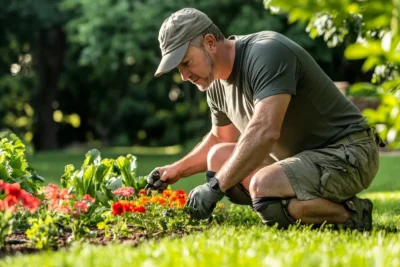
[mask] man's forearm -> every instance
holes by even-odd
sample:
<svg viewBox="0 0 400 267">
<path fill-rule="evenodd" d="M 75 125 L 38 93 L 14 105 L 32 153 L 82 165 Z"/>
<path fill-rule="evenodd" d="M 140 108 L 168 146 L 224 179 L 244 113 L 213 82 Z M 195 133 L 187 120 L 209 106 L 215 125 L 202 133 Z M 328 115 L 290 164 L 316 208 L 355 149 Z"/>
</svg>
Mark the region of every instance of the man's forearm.
<svg viewBox="0 0 400 267">
<path fill-rule="evenodd" d="M 265 136 L 257 130 L 257 126 L 249 127 L 249 128 L 242 136 L 239 140 L 237 145 L 231 157 L 227 161 L 216 175 L 219 181 L 220 190 L 225 191 L 242 180 L 254 170 L 260 166 L 268 156 L 275 139 L 273 138 L 265 138 Z"/>
<path fill-rule="evenodd" d="M 192 151 L 183 158 L 172 165 L 177 166 L 180 178 L 188 177 L 197 173 L 203 172 L 207 170 L 207 156 L 209 151 L 213 146 L 219 142 L 217 137 L 210 132 L 203 139 Z"/>
</svg>

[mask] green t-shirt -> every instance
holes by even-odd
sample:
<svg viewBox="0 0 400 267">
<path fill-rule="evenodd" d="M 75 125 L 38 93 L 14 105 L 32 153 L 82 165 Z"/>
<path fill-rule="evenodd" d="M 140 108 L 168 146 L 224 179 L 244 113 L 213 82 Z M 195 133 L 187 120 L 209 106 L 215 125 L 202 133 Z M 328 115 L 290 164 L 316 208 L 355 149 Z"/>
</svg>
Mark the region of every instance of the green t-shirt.
<svg viewBox="0 0 400 267">
<path fill-rule="evenodd" d="M 292 95 L 281 130 L 280 138 L 275 144 L 271 152 L 279 159 L 289 157 L 304 150 L 314 149 L 323 147 L 344 137 L 351 133 L 368 129 L 365 120 L 356 106 L 345 97 L 306 51 L 288 38 L 276 32 L 266 31 L 243 36 L 230 36 L 236 40 L 235 49 L 236 53 L 232 72 L 227 81 L 221 80 L 215 80 L 207 91 L 207 101 L 211 110 L 212 124 L 218 126 L 224 126 L 232 123 L 243 133 L 253 114 L 255 103 L 262 99 L 272 95 L 283 94 L 288 94 Z"/>
</svg>

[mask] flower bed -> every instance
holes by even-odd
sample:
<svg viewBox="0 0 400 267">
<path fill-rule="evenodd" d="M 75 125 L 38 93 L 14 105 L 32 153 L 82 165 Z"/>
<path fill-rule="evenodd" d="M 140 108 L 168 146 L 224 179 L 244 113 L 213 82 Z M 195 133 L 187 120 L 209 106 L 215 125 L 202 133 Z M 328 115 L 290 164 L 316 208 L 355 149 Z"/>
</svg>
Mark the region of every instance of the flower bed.
<svg viewBox="0 0 400 267">
<path fill-rule="evenodd" d="M 173 190 L 169 188 L 162 192 L 144 190 L 146 177 L 136 177 L 136 159 L 133 155 L 121 156 L 116 159 L 101 159 L 100 152 L 96 150 L 90 150 L 86 155 L 81 167 L 77 168 L 71 165 L 67 165 L 61 179 L 61 187 L 51 184 L 44 186 L 39 186 L 43 179 L 39 179 L 37 174 L 32 175 L 33 169 L 27 167 L 23 144 L 13 135 L 12 138 L 2 138 L 0 144 L 0 175 L 4 175 L 7 179 L 0 178 L 0 257 L 17 252 L 29 252 L 45 249 L 56 249 L 69 246 L 72 242 L 87 242 L 95 244 L 107 244 L 111 242 L 129 242 L 136 244 L 149 238 L 157 238 L 164 235 L 181 236 L 193 231 L 200 230 L 213 224 L 224 222 L 229 218 L 230 225 L 239 220 L 243 225 L 243 209 L 237 212 L 227 211 L 223 204 L 219 204 L 210 220 L 196 221 L 190 218 L 186 205 L 188 194 L 182 190 Z M 257 216 L 254 222 L 258 221 Z"/>
<path fill-rule="evenodd" d="M 66 189 L 62 189 L 53 184 L 41 187 L 35 197 L 20 188 L 19 184 L 7 184 L 0 180 L 0 186 L 2 197 L 0 204 L 3 224 L 1 230 L 2 235 L 0 257 L 18 252 L 27 253 L 49 248 L 56 250 L 63 247 L 67 247 L 74 242 L 85 242 L 104 245 L 115 241 L 137 245 L 142 241 L 152 238 L 158 238 L 166 235 L 180 237 L 194 231 L 202 230 L 214 224 L 224 222 L 229 218 L 231 223 L 241 220 L 241 210 L 235 213 L 227 210 L 224 204 L 219 204 L 213 214 L 212 220 L 202 221 L 195 221 L 190 218 L 185 206 L 188 196 L 183 190 L 175 190 L 167 189 L 161 193 L 142 189 L 137 192 L 131 187 L 124 187 L 111 191 L 117 200 L 110 200 L 108 207 L 86 193 L 83 197 L 78 197 Z"/>
</svg>

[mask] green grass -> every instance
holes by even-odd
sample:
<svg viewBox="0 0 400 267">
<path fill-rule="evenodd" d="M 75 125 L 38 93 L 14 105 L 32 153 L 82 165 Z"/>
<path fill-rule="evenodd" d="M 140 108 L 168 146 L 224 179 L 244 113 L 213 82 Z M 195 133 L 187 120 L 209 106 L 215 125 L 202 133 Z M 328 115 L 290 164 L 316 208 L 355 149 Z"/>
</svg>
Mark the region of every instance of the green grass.
<svg viewBox="0 0 400 267">
<path fill-rule="evenodd" d="M 373 200 L 374 206 L 373 216 L 374 222 L 374 230 L 370 233 L 349 232 L 326 230 L 312 230 L 307 227 L 301 227 L 283 231 L 258 225 L 226 225 L 213 228 L 181 238 L 175 238 L 169 237 L 141 243 L 137 248 L 127 245 L 111 245 L 104 247 L 83 244 L 75 246 L 68 250 L 63 250 L 56 252 L 49 251 L 33 255 L 8 257 L 0 262 L 0 266 L 137 266 L 281 266 L 400 266 L 400 181 L 399 177 L 400 169 L 400 157 L 389 157 L 383 156 L 381 160 L 381 167 L 376 178 L 370 188 L 360 195 Z M 66 153 L 43 154 L 35 155 L 32 162 L 39 172 L 46 176 L 47 173 L 61 174 L 62 170 L 57 170 L 67 163 L 76 163 L 80 165 L 83 158 L 81 154 L 73 155 Z M 146 174 L 155 166 L 170 163 L 178 159 L 182 155 L 154 156 L 136 154 L 138 158 L 139 174 Z M 182 180 L 176 185 L 187 190 L 204 181 L 203 175 L 199 175 L 195 178 Z M 119 154 L 109 154 L 105 151 L 104 155 L 108 157 L 115 157 Z M 44 161 L 49 163 L 45 169 Z"/>
</svg>

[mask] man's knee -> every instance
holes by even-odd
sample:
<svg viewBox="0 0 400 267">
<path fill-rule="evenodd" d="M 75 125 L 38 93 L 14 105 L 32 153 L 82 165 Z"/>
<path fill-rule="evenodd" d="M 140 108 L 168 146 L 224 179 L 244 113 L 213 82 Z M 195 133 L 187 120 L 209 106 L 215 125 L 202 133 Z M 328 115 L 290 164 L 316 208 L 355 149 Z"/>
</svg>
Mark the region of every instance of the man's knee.
<svg viewBox="0 0 400 267">
<path fill-rule="evenodd" d="M 235 143 L 220 143 L 213 146 L 208 153 L 207 160 L 207 164 L 208 170 L 217 172 L 222 166 L 228 158 L 229 158 L 233 151 L 235 146 Z"/>
<path fill-rule="evenodd" d="M 263 197 L 273 197 L 290 198 L 296 196 L 294 191 L 286 175 L 282 169 L 279 165 L 270 165 L 262 168 L 253 175 L 249 187 L 249 191 L 252 199 Z"/>
</svg>

